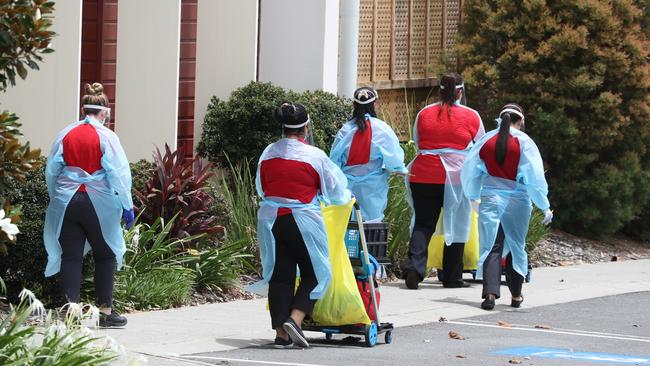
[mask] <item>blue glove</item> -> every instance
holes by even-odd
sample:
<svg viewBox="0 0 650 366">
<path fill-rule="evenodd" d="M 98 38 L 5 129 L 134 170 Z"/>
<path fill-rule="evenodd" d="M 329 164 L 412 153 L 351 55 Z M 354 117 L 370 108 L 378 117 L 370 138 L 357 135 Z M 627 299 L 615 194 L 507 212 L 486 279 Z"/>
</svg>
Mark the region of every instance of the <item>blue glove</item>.
<svg viewBox="0 0 650 366">
<path fill-rule="evenodd" d="M 134 211 L 133 207 L 132 209 L 127 210 L 123 210 L 123 214 L 122 217 L 124 224 L 124 225 L 127 230 L 131 228 L 132 227 L 135 220 Z"/>
</svg>

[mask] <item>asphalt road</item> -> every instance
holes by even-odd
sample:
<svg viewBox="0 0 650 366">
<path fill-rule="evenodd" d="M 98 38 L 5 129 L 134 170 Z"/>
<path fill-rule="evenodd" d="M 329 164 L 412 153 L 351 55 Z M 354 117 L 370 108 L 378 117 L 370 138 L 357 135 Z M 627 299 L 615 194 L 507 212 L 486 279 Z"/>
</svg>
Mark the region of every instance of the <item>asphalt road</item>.
<svg viewBox="0 0 650 366">
<path fill-rule="evenodd" d="M 436 322 L 419 326 L 399 328 L 394 331 L 392 345 L 383 344 L 383 335 L 375 348 L 365 348 L 361 342 L 341 342 L 345 335 L 336 335 L 333 341 L 325 341 L 323 335 L 316 333 L 307 333 L 313 346 L 309 349 L 276 350 L 268 346 L 254 347 L 230 351 L 183 356 L 183 360 L 188 364 L 211 365 L 293 365 L 297 366 L 314 365 L 424 365 L 508 365 L 512 364 L 531 365 L 650 365 L 650 291 L 543 307 L 514 309 L 504 305 L 497 305 L 501 313 L 489 312 L 482 316 L 447 322 Z M 460 334 L 465 340 L 449 338 L 450 331 Z"/>
</svg>

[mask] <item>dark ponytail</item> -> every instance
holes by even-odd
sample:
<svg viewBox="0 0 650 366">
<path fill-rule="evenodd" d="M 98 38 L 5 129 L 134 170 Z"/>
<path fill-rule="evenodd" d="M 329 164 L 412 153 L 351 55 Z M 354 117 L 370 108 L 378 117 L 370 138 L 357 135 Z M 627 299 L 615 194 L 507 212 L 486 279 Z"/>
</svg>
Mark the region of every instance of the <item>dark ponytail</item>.
<svg viewBox="0 0 650 366">
<path fill-rule="evenodd" d="M 459 74 L 455 73 L 450 73 L 444 76 L 443 76 L 440 82 L 439 98 L 442 105 L 447 107 L 449 117 L 451 112 L 451 107 L 455 104 L 458 97 L 458 92 L 462 89 L 460 88 L 457 89 L 457 86 L 463 85 L 463 78 Z M 441 108 L 440 111 L 441 112 L 444 108 Z"/>
<path fill-rule="evenodd" d="M 308 113 L 303 105 L 296 103 L 285 101 L 274 111 L 274 118 L 282 124 L 282 131 L 285 136 L 292 135 L 301 135 L 304 131 L 304 126 L 299 128 L 288 128 L 283 125 L 300 125 L 308 120 Z"/>
<path fill-rule="evenodd" d="M 509 103 L 503 107 L 499 117 L 501 119 L 496 143 L 495 154 L 495 159 L 499 165 L 504 165 L 507 154 L 510 135 L 510 129 L 511 125 L 520 121 L 523 118 L 515 113 L 513 113 L 506 111 L 507 109 L 519 111 L 523 116 L 524 112 L 522 107 L 515 103 Z"/>
<path fill-rule="evenodd" d="M 374 98 L 376 100 L 378 97 L 377 93 L 374 89 L 367 87 L 363 87 L 356 90 L 354 94 L 354 109 L 352 118 L 354 119 L 358 129 L 363 132 L 366 128 L 366 119 L 365 115 L 368 114 L 373 117 L 376 117 L 375 105 L 374 101 L 367 104 L 358 103 L 358 101 L 364 102 Z"/>
<path fill-rule="evenodd" d="M 499 165 L 504 165 L 507 153 L 508 147 L 508 143 L 510 136 L 510 131 L 511 121 L 510 114 L 506 112 L 500 117 L 501 119 L 500 127 L 499 128 L 495 151 L 495 159 Z"/>
</svg>

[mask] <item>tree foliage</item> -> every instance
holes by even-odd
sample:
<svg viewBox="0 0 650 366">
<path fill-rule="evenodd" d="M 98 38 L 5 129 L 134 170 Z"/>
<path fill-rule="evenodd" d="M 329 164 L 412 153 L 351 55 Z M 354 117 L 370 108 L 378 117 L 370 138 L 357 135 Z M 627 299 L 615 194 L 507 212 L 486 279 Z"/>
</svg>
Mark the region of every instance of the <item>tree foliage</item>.
<svg viewBox="0 0 650 366">
<path fill-rule="evenodd" d="M 301 93 L 286 90 L 269 83 L 252 82 L 234 91 L 226 102 L 214 96 L 209 106 L 203 125 L 203 134 L 197 149 L 201 156 L 207 158 L 223 167 L 228 167 L 231 162 L 250 161 L 253 171 L 259 157 L 266 146 L 280 138 L 282 131 L 280 123 L 274 119 L 273 112 L 283 100 L 303 104 L 310 115 L 315 146 L 328 151 L 339 128 L 351 115 L 352 107 L 350 101 L 325 91 L 308 91 Z"/>
<path fill-rule="evenodd" d="M 54 9 L 54 2 L 42 0 L 6 0 L 0 2 L 0 91 L 5 91 L 8 85 L 15 85 L 17 75 L 24 80 L 28 73 L 28 69 L 39 70 L 38 62 L 42 61 L 42 55 L 53 52 L 49 45 L 55 34 L 50 29 L 52 22 L 51 14 Z M 10 183 L 24 183 L 26 174 L 39 165 L 40 150 L 32 150 L 28 142 L 21 142 L 20 124 L 16 115 L 4 110 L 0 115 L 0 205 L 5 211 L 7 217 L 14 223 L 18 222 L 20 218 L 20 207 L 13 207 L 5 198 Z M 6 242 L 13 241 L 11 236 L 0 230 L 0 254 L 6 252 Z"/>
<path fill-rule="evenodd" d="M 556 221 L 567 230 L 582 234 L 599 235 L 613 233 L 640 214 L 650 198 L 650 175 L 647 146 L 650 141 L 650 109 L 648 91 L 650 81 L 647 1 L 565 0 L 552 1 L 536 0 L 470 0 L 465 3 L 458 49 L 472 104 L 486 120 L 493 118 L 505 102 L 517 102 L 526 109 L 526 125 L 528 132 L 539 145 L 546 164 L 552 204 L 556 209 Z"/>
</svg>

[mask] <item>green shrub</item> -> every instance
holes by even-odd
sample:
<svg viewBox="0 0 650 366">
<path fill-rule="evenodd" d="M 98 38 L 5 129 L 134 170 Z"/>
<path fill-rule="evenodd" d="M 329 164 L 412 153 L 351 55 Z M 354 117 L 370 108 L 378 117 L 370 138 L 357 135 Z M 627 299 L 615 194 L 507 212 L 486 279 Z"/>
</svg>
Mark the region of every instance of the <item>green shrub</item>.
<svg viewBox="0 0 650 366">
<path fill-rule="evenodd" d="M 350 101 L 328 92 L 319 90 L 315 91 L 308 91 L 301 93 L 289 92 L 288 95 L 289 100 L 303 104 L 310 115 L 311 121 L 311 128 L 313 129 L 314 145 L 325 151 L 329 152 L 337 132 L 342 127 L 343 123 L 350 119 L 352 114 L 352 106 Z"/>
<path fill-rule="evenodd" d="M 132 197 L 134 203 L 138 202 L 135 192 L 137 191 L 141 192 L 145 191 L 146 185 L 149 180 L 150 180 L 155 168 L 155 164 L 151 162 L 141 158 L 138 162 L 130 164 L 131 171 L 132 177 Z"/>
<path fill-rule="evenodd" d="M 527 111 L 526 124 L 530 134 L 539 145 L 548 167 L 548 179 L 551 191 L 551 202 L 556 210 L 555 222 L 568 231 L 596 236 L 613 233 L 638 216 L 647 217 L 650 210 L 647 203 L 650 197 L 650 174 L 647 147 L 650 142 L 650 109 L 648 96 L 650 67 L 647 29 L 642 29 L 642 23 L 648 21 L 648 15 L 630 1 L 523 1 L 470 0 L 465 3 L 458 49 L 473 107 L 477 108 L 486 121 L 494 117 L 505 102 L 518 102 Z"/>
<path fill-rule="evenodd" d="M 388 254 L 393 260 L 393 270 L 399 270 L 399 265 L 406 257 L 408 253 L 408 246 L 410 238 L 410 226 L 412 218 L 412 211 L 407 200 L 407 192 L 404 177 L 396 175 L 392 175 L 389 180 L 388 204 L 385 213 L 385 221 L 389 226 L 389 232 L 390 238 L 388 250 Z M 405 159 L 408 163 L 414 158 L 417 152 L 417 147 L 413 141 L 401 144 L 405 154 Z"/>
<path fill-rule="evenodd" d="M 311 117 L 315 145 L 323 150 L 328 151 L 338 128 L 351 116 L 351 105 L 349 101 L 323 91 L 308 91 L 303 93 L 289 92 L 272 84 L 251 82 L 247 85 L 234 91 L 227 102 L 213 97 L 208 109 L 203 125 L 203 134 L 197 148 L 198 154 L 223 167 L 228 167 L 230 158 L 234 163 L 244 160 L 250 161 L 251 166 L 255 167 L 259 157 L 266 146 L 281 137 L 281 126 L 273 117 L 273 112 L 282 101 L 287 100 L 304 104 Z"/>
<path fill-rule="evenodd" d="M 194 284 L 194 276 L 190 263 L 195 261 L 193 253 L 188 251 L 189 243 L 198 237 L 177 238 L 171 235 L 175 218 L 167 222 L 159 218 L 152 225 L 142 224 L 135 225 L 125 233 L 125 240 L 127 244 L 127 251 L 124 257 L 122 270 L 116 273 L 114 295 L 114 306 L 119 309 L 137 309 L 168 308 L 188 304 Z M 91 275 L 84 281 L 85 295 L 90 298 L 93 286 Z"/>
<path fill-rule="evenodd" d="M 229 163 L 230 168 L 227 175 L 224 174 L 219 181 L 219 186 L 230 210 L 230 214 L 226 226 L 226 240 L 239 243 L 241 244 L 240 253 L 250 254 L 252 262 L 248 267 L 252 270 L 256 272 L 259 265 L 258 259 L 257 230 L 257 212 L 259 201 L 255 186 L 255 176 L 250 167 L 250 162 L 242 161 L 234 165 Z"/>
<path fill-rule="evenodd" d="M 211 245 L 213 243 L 207 242 L 200 249 L 199 253 L 196 258 L 196 262 L 193 266 L 195 273 L 195 280 L 197 287 L 214 291 L 222 291 L 229 287 L 237 287 L 240 283 L 240 277 L 244 270 L 251 267 L 250 260 L 253 256 L 248 254 L 249 244 L 241 240 L 226 240 L 217 246 Z"/>
<path fill-rule="evenodd" d="M 44 174 L 44 167 L 28 172 L 23 183 L 15 181 L 9 185 L 11 189 L 7 191 L 7 198 L 17 205 L 22 206 L 22 220 L 19 225 L 21 232 L 17 237 L 16 245 L 9 246 L 7 254 L 0 254 L 0 277 L 4 278 L 8 291 L 8 297 L 11 302 L 18 302 L 17 294 L 24 288 L 31 288 L 45 304 L 59 306 L 63 304 L 64 299 L 61 295 L 57 277 L 44 278 L 44 271 L 47 261 L 47 254 L 42 240 L 45 214 L 49 200 Z M 41 157 L 41 164 L 46 160 Z"/>
</svg>

